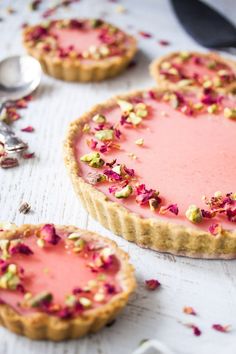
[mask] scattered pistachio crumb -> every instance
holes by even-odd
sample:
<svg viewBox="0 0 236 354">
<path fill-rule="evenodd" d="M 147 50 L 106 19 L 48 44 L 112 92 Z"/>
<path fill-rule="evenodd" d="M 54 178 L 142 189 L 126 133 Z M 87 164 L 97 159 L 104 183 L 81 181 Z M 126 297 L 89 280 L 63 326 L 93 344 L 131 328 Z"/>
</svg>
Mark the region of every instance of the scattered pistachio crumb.
<svg viewBox="0 0 236 354">
<path fill-rule="evenodd" d="M 136 140 L 135 143 L 137 145 L 142 146 L 144 143 L 144 139 L 142 138 L 140 138 Z"/>
<path fill-rule="evenodd" d="M 186 214 L 187 219 L 192 222 L 195 223 L 201 222 L 202 220 L 202 214 L 200 208 L 199 208 L 195 205 L 190 205 L 187 210 L 185 216 Z"/>
</svg>

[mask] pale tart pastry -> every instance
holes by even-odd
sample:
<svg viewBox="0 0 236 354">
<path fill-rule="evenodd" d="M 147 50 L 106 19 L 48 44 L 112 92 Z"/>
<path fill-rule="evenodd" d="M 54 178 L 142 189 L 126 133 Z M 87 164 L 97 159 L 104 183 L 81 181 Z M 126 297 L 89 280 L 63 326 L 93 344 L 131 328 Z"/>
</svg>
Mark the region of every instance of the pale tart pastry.
<svg viewBox="0 0 236 354">
<path fill-rule="evenodd" d="M 95 332 L 114 319 L 127 302 L 135 287 L 135 280 L 132 267 L 129 263 L 127 254 L 117 247 L 115 243 L 94 233 L 79 229 L 73 226 L 58 226 L 51 224 L 43 225 L 26 225 L 11 228 L 11 230 L 1 229 L 0 234 L 0 323 L 11 331 L 28 337 L 32 339 L 48 339 L 56 341 L 73 338 L 77 338 L 91 332 Z"/>
<path fill-rule="evenodd" d="M 236 190 L 236 96 L 217 94 L 208 89 L 197 93 L 192 91 L 178 92 L 157 90 L 137 92 L 108 100 L 104 103 L 96 106 L 70 125 L 65 147 L 65 162 L 71 176 L 74 187 L 88 212 L 103 225 L 117 234 L 141 246 L 164 252 L 193 257 L 220 258 L 236 258 Z"/>
<path fill-rule="evenodd" d="M 83 82 L 100 81 L 117 75 L 125 69 L 136 53 L 136 40 L 132 37 L 113 25 L 105 22 L 99 19 L 72 19 L 68 20 L 55 20 L 42 24 L 25 27 L 23 34 L 23 42 L 27 52 L 38 59 L 46 73 L 56 78 L 67 81 L 78 81 Z"/>
<path fill-rule="evenodd" d="M 196 88 L 202 87 L 207 89 L 210 88 L 222 92 L 231 92 L 236 91 L 236 62 L 225 58 L 213 52 L 204 53 L 194 52 L 174 52 L 157 59 L 151 64 L 150 69 L 151 74 L 154 78 L 158 85 L 170 89 L 178 89 L 183 87 Z"/>
</svg>

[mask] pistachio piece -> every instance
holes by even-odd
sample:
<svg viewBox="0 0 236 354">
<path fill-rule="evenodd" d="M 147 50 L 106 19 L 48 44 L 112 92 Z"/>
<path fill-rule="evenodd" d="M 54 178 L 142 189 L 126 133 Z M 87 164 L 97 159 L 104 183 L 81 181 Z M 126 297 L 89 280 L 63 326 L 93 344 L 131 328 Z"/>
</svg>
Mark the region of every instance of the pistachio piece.
<svg viewBox="0 0 236 354">
<path fill-rule="evenodd" d="M 31 307 L 37 307 L 41 305 L 44 301 L 49 302 L 51 302 L 53 298 L 53 295 L 49 292 L 42 292 L 34 296 L 29 299 L 28 304 Z"/>
<path fill-rule="evenodd" d="M 127 121 L 131 123 L 136 126 L 137 125 L 141 123 L 142 119 L 142 118 L 137 116 L 134 112 L 131 112 L 128 117 Z"/>
<path fill-rule="evenodd" d="M 73 295 L 67 295 L 65 300 L 65 304 L 70 307 L 72 307 L 76 304 L 77 300 L 75 296 Z"/>
<path fill-rule="evenodd" d="M 80 238 L 81 236 L 81 234 L 76 232 L 71 233 L 68 237 L 68 239 L 72 240 L 76 240 Z"/>
<path fill-rule="evenodd" d="M 134 105 L 129 102 L 124 100 L 118 99 L 117 102 L 120 107 L 123 113 L 124 112 L 128 112 L 132 111 L 134 107 L 132 106 Z"/>
<path fill-rule="evenodd" d="M 80 238 L 74 242 L 74 246 L 73 251 L 76 252 L 80 252 L 84 249 L 85 243 L 85 241 L 81 238 Z"/>
<path fill-rule="evenodd" d="M 114 136 L 114 131 L 111 129 L 103 129 L 105 130 L 100 130 L 95 133 L 95 138 L 97 138 L 97 139 L 102 141 L 113 140 Z"/>
<path fill-rule="evenodd" d="M 227 118 L 232 119 L 236 119 L 236 110 L 235 108 L 231 108 L 227 107 L 225 108 L 224 109 L 224 116 Z"/>
<path fill-rule="evenodd" d="M 121 165 L 120 164 L 115 166 L 112 168 L 112 172 L 113 171 L 118 174 L 121 175 L 122 171 L 121 169 Z"/>
<path fill-rule="evenodd" d="M 92 303 L 91 300 L 85 297 L 80 297 L 79 300 L 80 304 L 85 308 L 89 308 L 90 307 Z"/>
<path fill-rule="evenodd" d="M 81 157 L 80 156 L 80 160 L 89 164 L 89 166 L 96 168 L 102 167 L 104 165 L 105 161 L 101 158 L 99 153 L 98 152 L 94 152 L 92 153 L 86 154 Z"/>
<path fill-rule="evenodd" d="M 133 190 L 133 188 L 129 185 L 126 186 L 119 191 L 118 190 L 115 194 L 115 197 L 119 199 L 122 198 L 127 198 L 132 194 Z"/>
<path fill-rule="evenodd" d="M 82 129 L 82 132 L 87 133 L 89 132 L 91 128 L 88 123 L 85 123 Z"/>
<path fill-rule="evenodd" d="M 218 108 L 217 104 L 214 104 L 210 105 L 207 109 L 208 113 L 213 114 L 217 112 Z"/>
<path fill-rule="evenodd" d="M 102 293 L 98 293 L 100 292 L 96 293 L 94 296 L 94 300 L 97 302 L 101 302 L 104 301 L 105 297 L 106 296 Z"/>
<path fill-rule="evenodd" d="M 42 238 L 38 238 L 40 239 L 37 239 L 37 243 L 38 247 L 43 248 L 45 246 L 45 242 Z"/>
<path fill-rule="evenodd" d="M 137 145 L 142 146 L 144 143 L 144 139 L 142 138 L 140 138 L 136 140 L 135 143 Z"/>
<path fill-rule="evenodd" d="M 189 52 L 185 51 L 181 51 L 183 52 L 180 52 L 180 57 L 182 60 L 186 60 L 190 58 L 190 56 L 191 56 Z"/>
<path fill-rule="evenodd" d="M 95 123 L 100 123 L 98 124 L 105 123 L 106 121 L 106 117 L 104 115 L 100 114 L 96 114 L 92 119 Z"/>
<path fill-rule="evenodd" d="M 187 210 L 185 214 L 188 220 L 194 223 L 197 223 L 202 221 L 202 214 L 200 208 L 199 208 L 195 205 L 190 205 Z"/>
</svg>

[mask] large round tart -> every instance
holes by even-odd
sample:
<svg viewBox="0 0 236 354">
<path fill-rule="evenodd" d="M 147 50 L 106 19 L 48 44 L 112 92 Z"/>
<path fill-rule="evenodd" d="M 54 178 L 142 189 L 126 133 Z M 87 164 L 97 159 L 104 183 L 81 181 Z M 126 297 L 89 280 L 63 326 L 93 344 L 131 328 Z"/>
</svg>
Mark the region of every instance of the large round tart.
<svg viewBox="0 0 236 354">
<path fill-rule="evenodd" d="M 100 81 L 117 75 L 125 69 L 135 54 L 136 52 L 136 41 L 133 37 L 116 27 L 99 19 L 66 19 L 64 20 L 55 20 L 32 26 L 28 26 L 24 29 L 23 38 L 24 45 L 29 54 L 37 58 L 40 62 L 45 72 L 50 75 L 56 78 L 68 81 L 79 81 L 83 82 Z"/>
<path fill-rule="evenodd" d="M 33 339 L 48 339 L 57 341 L 72 338 L 77 338 L 91 332 L 95 332 L 114 319 L 127 302 L 130 294 L 135 289 L 135 281 L 132 267 L 129 263 L 127 254 L 118 248 L 115 243 L 94 233 L 79 229 L 73 226 L 56 226 L 51 224 L 43 225 L 24 225 L 19 227 L 13 226 L 9 230 L 9 225 L 0 228 L 0 323 L 15 333 L 21 334 Z"/>
<path fill-rule="evenodd" d="M 65 160 L 75 189 L 89 213 L 103 225 L 124 238 L 141 246 L 165 252 L 193 257 L 220 258 L 234 258 L 236 254 L 236 193 L 236 97 L 232 95 L 223 95 L 207 89 L 198 92 L 188 91 L 168 91 L 156 90 L 137 92 L 112 99 L 95 107 L 71 124 L 65 145 Z"/>
</svg>

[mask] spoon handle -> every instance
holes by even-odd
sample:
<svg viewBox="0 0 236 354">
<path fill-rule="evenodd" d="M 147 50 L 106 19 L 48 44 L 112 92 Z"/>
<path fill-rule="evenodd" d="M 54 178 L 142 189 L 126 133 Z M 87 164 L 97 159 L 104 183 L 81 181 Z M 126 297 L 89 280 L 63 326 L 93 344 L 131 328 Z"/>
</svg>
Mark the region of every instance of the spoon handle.
<svg viewBox="0 0 236 354">
<path fill-rule="evenodd" d="M 4 143 L 4 147 L 7 153 L 20 152 L 26 149 L 27 149 L 27 144 L 23 142 L 20 138 L 17 137 L 13 131 L 6 123 L 2 122 L 0 122 L 0 141 L 3 145 Z"/>
</svg>

